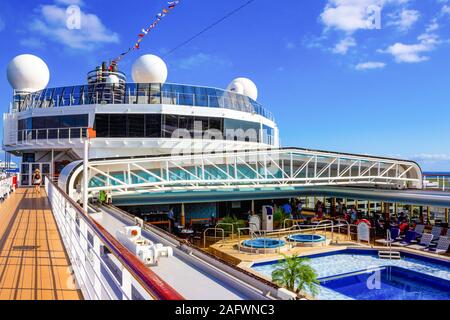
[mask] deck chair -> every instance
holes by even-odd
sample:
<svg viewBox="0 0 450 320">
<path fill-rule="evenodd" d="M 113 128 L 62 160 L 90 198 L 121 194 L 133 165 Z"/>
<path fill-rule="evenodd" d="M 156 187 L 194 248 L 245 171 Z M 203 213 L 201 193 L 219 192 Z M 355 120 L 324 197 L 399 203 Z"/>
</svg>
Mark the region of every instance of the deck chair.
<svg viewBox="0 0 450 320">
<path fill-rule="evenodd" d="M 445 236 L 440 236 L 437 245 L 437 247 L 433 248 L 429 248 L 425 249 L 425 251 L 434 253 L 439 254 L 443 254 L 447 253 L 450 247 L 450 238 Z"/>
<path fill-rule="evenodd" d="M 400 229 L 398 228 L 391 228 L 391 238 L 390 242 L 387 238 L 385 239 L 376 240 L 376 243 L 387 245 L 390 243 L 393 244 L 397 241 L 400 235 Z"/>
<path fill-rule="evenodd" d="M 419 244 L 411 245 L 406 247 L 409 248 L 419 250 L 423 250 L 430 247 L 430 245 L 434 237 L 433 235 L 428 233 L 424 233 L 423 235 L 422 233 L 422 237 Z"/>
<path fill-rule="evenodd" d="M 405 235 L 404 241 L 394 242 L 391 244 L 395 246 L 405 247 L 413 244 L 416 240 L 417 235 L 415 231 L 407 231 Z"/>
<path fill-rule="evenodd" d="M 414 231 L 416 232 L 417 236 L 418 237 L 419 237 L 423 234 L 425 229 L 425 225 L 421 224 L 417 224 L 415 227 Z"/>
<path fill-rule="evenodd" d="M 436 226 L 435 225 L 432 229 L 431 233 L 433 236 L 436 242 L 439 238 L 440 240 L 440 237 L 442 233 L 442 227 Z"/>
</svg>

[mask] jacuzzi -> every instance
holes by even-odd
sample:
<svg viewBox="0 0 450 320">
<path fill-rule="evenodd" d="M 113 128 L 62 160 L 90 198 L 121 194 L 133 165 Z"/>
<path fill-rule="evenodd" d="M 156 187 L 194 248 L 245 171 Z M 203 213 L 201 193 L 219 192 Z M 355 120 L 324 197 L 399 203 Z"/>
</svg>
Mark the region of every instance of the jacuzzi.
<svg viewBox="0 0 450 320">
<path fill-rule="evenodd" d="M 246 240 L 242 242 L 241 249 L 243 251 L 253 253 L 275 253 L 281 251 L 285 247 L 286 243 L 285 241 L 281 240 L 266 238 L 255 238 L 257 239 Z"/>
<path fill-rule="evenodd" d="M 297 245 L 297 246 L 308 247 L 321 246 L 326 245 L 327 241 L 326 237 L 321 235 L 313 234 L 312 235 L 308 234 L 299 234 L 295 235 L 292 235 L 288 237 L 287 238 L 288 241 Z"/>
</svg>

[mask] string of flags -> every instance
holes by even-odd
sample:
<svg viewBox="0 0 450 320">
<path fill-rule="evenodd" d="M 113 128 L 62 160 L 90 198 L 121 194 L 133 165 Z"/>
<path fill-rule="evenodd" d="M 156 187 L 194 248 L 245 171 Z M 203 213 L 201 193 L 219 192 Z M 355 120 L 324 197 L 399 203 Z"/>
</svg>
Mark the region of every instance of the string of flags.
<svg viewBox="0 0 450 320">
<path fill-rule="evenodd" d="M 112 70 L 114 66 L 117 66 L 118 62 L 122 60 L 126 55 L 135 50 L 139 50 L 141 43 L 148 34 L 158 25 L 160 21 L 176 7 L 180 2 L 180 0 L 174 0 L 176 1 L 171 1 L 167 3 L 167 7 L 162 9 L 162 11 L 156 15 L 156 18 L 151 25 L 146 28 L 143 28 L 138 35 L 138 39 L 135 44 L 126 51 L 120 54 L 117 58 L 113 59 L 110 65 L 110 70 Z"/>
</svg>

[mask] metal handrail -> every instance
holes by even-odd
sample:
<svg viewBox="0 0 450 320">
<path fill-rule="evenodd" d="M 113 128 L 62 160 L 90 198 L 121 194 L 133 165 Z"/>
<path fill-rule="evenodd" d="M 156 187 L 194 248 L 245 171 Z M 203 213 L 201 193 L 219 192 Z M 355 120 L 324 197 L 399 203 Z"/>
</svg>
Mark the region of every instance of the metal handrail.
<svg viewBox="0 0 450 320">
<path fill-rule="evenodd" d="M 231 226 L 231 231 L 232 229 L 231 234 L 233 239 L 234 233 L 234 224 L 232 223 L 226 223 L 220 222 L 216 224 L 215 228 L 219 229 L 219 226 Z"/>
<path fill-rule="evenodd" d="M 30 143 L 35 141 L 48 140 L 46 141 L 55 140 L 65 140 L 80 139 L 81 141 L 86 137 L 87 133 L 87 127 L 72 127 L 70 128 L 57 128 L 35 129 L 26 129 L 18 130 L 18 136 L 17 141 L 19 144 Z M 62 138 L 60 132 L 67 132 L 67 137 Z M 45 132 L 45 136 L 41 138 L 39 135 L 41 132 Z M 54 132 L 57 133 L 51 136 L 50 132 Z M 75 133 L 80 135 L 79 136 L 75 136 L 74 132 Z"/>
<path fill-rule="evenodd" d="M 293 226 L 295 225 L 299 226 L 299 225 L 298 221 L 303 219 L 292 219 L 288 218 L 290 219 L 284 219 L 283 224 L 283 229 L 286 229 L 286 222 L 291 221 L 293 222 Z"/>
<path fill-rule="evenodd" d="M 85 224 L 95 235 L 101 242 L 102 245 L 113 255 L 136 282 L 139 283 L 149 296 L 155 299 L 172 300 L 180 300 L 184 298 L 149 269 L 134 255 L 130 252 L 117 240 L 111 235 L 100 225 L 95 221 L 75 202 L 70 198 L 55 184 L 46 177 L 46 187 L 50 202 L 52 202 L 54 194 L 60 197 L 63 201 L 59 203 L 66 211 L 69 207 L 75 213 L 77 218 L 82 220 Z M 77 234 L 70 234 L 71 237 L 75 236 L 79 236 L 83 233 L 77 221 L 72 219 L 77 227 Z M 83 236 L 83 241 L 91 242 Z M 97 256 L 100 261 L 102 264 L 102 258 Z M 53 201 L 52 207 L 57 205 Z M 64 217 L 67 219 L 67 211 Z"/>
<path fill-rule="evenodd" d="M 344 222 L 347 226 L 347 236 L 349 240 L 351 236 L 350 229 L 350 224 L 347 220 L 343 219 L 337 219 L 336 222 L 340 223 Z M 338 233 L 340 234 L 340 229 L 341 225 L 339 224 L 337 225 L 338 229 Z"/>
<path fill-rule="evenodd" d="M 316 232 L 321 225 L 324 225 L 325 230 L 325 234 L 326 236 L 327 228 L 327 227 L 331 227 L 331 242 L 333 242 L 334 236 L 334 222 L 331 220 L 321 220 L 316 226 L 314 229 L 314 232 Z"/>
<path fill-rule="evenodd" d="M 225 237 L 224 229 L 220 228 L 209 228 L 205 230 L 203 234 L 203 241 L 204 243 L 203 248 L 206 248 L 206 240 L 207 238 L 206 233 L 209 231 L 214 230 L 215 232 L 214 238 L 217 239 L 217 231 L 221 231 L 222 233 L 222 241 L 224 241 Z"/>
</svg>

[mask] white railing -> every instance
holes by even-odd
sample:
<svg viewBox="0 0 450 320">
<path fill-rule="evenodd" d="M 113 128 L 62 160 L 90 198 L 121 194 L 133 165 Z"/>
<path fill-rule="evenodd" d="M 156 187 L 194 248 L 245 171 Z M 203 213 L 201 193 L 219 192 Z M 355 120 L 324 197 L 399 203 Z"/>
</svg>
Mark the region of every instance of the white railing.
<svg viewBox="0 0 450 320">
<path fill-rule="evenodd" d="M 18 133 L 17 144 L 29 144 L 41 142 L 51 142 L 55 141 L 58 142 L 63 140 L 66 141 L 78 140 L 81 142 L 86 138 L 87 132 L 87 128 L 82 128 L 79 127 L 75 128 L 66 128 L 44 129 L 33 129 L 19 130 Z"/>
<path fill-rule="evenodd" d="M 46 189 L 53 213 L 65 247 L 71 262 L 75 278 L 84 298 L 90 300 L 150 300 L 183 299 L 180 295 L 143 264 L 137 257 L 132 254 L 104 229 L 85 213 L 81 207 L 67 196 L 63 191 L 46 178 Z"/>
<path fill-rule="evenodd" d="M 14 184 L 13 182 L 14 176 L 11 176 L 6 178 L 0 179 L 0 201 L 3 201 L 7 199 L 10 194 L 10 193 L 14 191 Z"/>
</svg>

